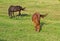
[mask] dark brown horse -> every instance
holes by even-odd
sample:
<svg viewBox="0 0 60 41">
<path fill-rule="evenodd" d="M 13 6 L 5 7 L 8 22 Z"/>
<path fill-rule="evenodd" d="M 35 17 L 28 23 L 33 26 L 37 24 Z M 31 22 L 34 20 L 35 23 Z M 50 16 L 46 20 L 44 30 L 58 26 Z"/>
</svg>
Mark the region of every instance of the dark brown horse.
<svg viewBox="0 0 60 41">
<path fill-rule="evenodd" d="M 21 10 L 22 10 L 26 9 L 21 7 L 22 6 L 15 6 L 11 5 L 8 10 L 8 14 L 10 17 L 14 16 L 14 12 L 17 12 L 18 10 L 20 16 L 21 14 Z"/>
<path fill-rule="evenodd" d="M 44 15 L 40 15 L 40 13 L 36 12 L 35 12 L 32 17 L 32 20 L 34 24 L 35 28 L 36 31 L 39 32 L 41 28 L 40 25 L 40 20 L 41 16 L 43 18 L 48 14 Z"/>
</svg>

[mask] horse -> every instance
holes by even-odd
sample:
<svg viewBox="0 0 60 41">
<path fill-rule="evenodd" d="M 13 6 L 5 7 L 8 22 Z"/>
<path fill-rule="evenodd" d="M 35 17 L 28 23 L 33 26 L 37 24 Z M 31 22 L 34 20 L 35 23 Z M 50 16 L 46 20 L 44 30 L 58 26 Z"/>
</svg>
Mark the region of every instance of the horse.
<svg viewBox="0 0 60 41">
<path fill-rule="evenodd" d="M 40 32 L 41 29 L 40 24 L 40 19 L 45 17 L 47 14 L 43 15 L 38 12 L 35 12 L 32 16 L 32 20 L 34 24 L 35 28 L 35 31 Z"/>
<path fill-rule="evenodd" d="M 14 17 L 14 12 L 18 12 L 17 11 L 19 12 L 19 17 L 21 14 L 21 10 L 25 10 L 26 9 L 20 6 L 15 6 L 11 5 L 8 9 L 8 15 L 12 18 L 13 15 Z"/>
</svg>

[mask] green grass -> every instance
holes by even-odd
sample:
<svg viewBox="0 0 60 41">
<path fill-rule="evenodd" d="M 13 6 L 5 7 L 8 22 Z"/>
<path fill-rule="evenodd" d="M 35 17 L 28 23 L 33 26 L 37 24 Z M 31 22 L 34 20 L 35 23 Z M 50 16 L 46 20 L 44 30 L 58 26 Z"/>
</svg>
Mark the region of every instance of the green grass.
<svg viewBox="0 0 60 41">
<path fill-rule="evenodd" d="M 60 41 L 60 1 L 58 0 L 0 0 L 0 41 Z M 26 11 L 23 11 L 20 13 L 24 14 L 28 14 L 28 16 L 23 16 L 17 17 L 10 19 L 8 15 L 8 9 L 10 5 L 22 5 L 20 6 L 26 7 Z M 37 11 L 42 14 L 47 14 L 45 13 L 49 14 L 43 19 L 41 19 L 41 24 L 45 23 L 44 24 L 42 27 L 42 28 L 41 32 L 37 32 L 34 30 L 34 26 L 31 19 L 32 19 L 32 16 L 34 13 L 35 12 Z"/>
</svg>

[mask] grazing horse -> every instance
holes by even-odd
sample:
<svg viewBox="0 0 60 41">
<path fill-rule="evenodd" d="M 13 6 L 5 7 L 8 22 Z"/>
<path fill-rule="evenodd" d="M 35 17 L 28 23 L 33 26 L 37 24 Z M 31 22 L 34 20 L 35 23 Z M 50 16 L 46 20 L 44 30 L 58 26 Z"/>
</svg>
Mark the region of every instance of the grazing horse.
<svg viewBox="0 0 60 41">
<path fill-rule="evenodd" d="M 40 20 L 41 16 L 43 18 L 48 14 L 44 15 L 40 15 L 40 13 L 36 12 L 35 12 L 32 17 L 32 20 L 34 24 L 35 28 L 35 29 L 38 33 L 41 29 L 40 24 Z"/>
<path fill-rule="evenodd" d="M 14 16 L 14 12 L 15 12 L 19 11 L 19 15 L 21 15 L 21 10 L 25 10 L 25 8 L 23 8 L 20 6 L 15 6 L 11 5 L 8 9 L 8 14 L 10 17 Z"/>
</svg>

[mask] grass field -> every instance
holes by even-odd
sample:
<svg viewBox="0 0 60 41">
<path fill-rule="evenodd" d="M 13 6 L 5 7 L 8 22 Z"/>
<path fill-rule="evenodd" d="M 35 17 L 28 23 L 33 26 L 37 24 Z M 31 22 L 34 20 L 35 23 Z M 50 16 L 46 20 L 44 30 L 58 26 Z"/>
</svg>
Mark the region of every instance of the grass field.
<svg viewBox="0 0 60 41">
<path fill-rule="evenodd" d="M 0 41 L 60 41 L 60 0 L 0 0 Z M 23 14 L 27 14 L 29 15 L 17 17 L 10 19 L 8 15 L 8 9 L 10 5 L 20 5 L 24 7 L 26 7 L 26 11 L 24 11 L 20 12 Z M 34 26 L 31 19 L 32 18 L 32 14 L 35 12 L 37 11 L 42 14 L 47 14 L 45 13 L 49 14 L 43 19 L 41 19 L 41 22 L 42 28 L 41 32 L 37 32 L 34 30 Z M 15 12 L 16 15 L 18 12 Z"/>
</svg>

